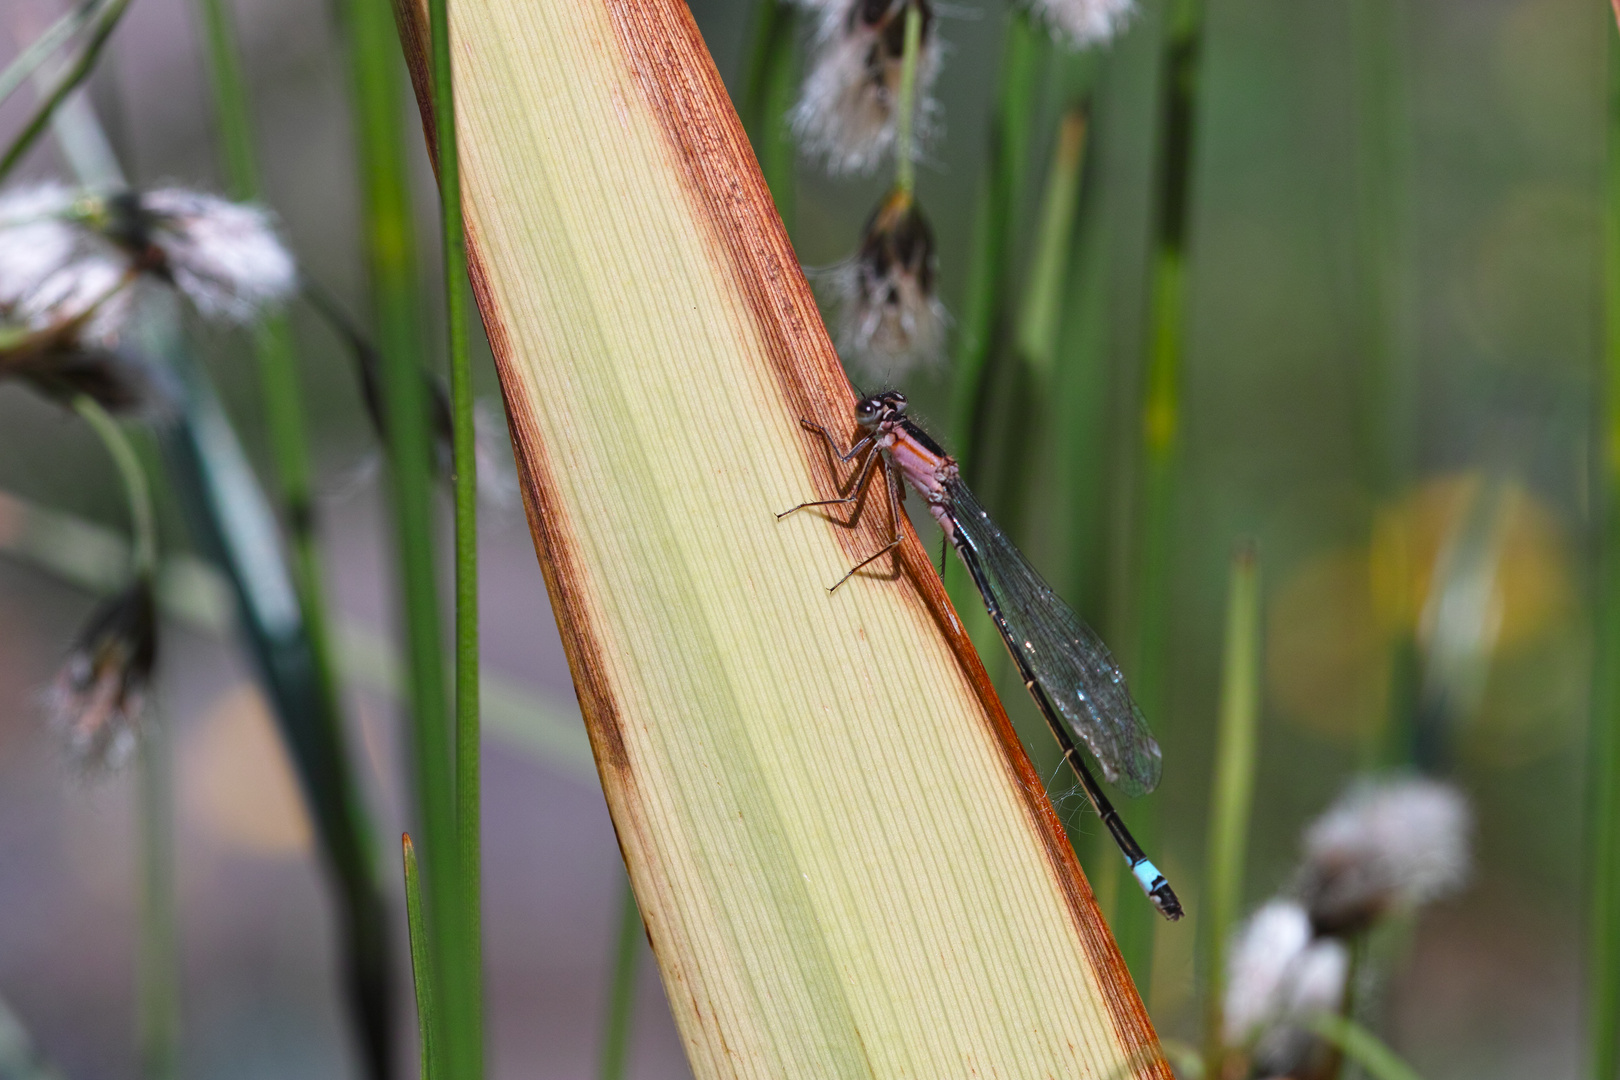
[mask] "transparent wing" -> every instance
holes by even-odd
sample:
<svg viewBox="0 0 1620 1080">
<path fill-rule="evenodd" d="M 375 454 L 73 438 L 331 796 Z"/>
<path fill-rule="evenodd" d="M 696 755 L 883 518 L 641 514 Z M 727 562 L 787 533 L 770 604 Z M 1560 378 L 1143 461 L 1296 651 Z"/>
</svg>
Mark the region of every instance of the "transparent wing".
<svg viewBox="0 0 1620 1080">
<path fill-rule="evenodd" d="M 957 482 L 950 487 L 959 536 L 979 564 L 978 583 L 989 604 L 1000 611 L 1005 621 L 1004 636 L 1050 699 L 1075 742 L 1084 744 L 1095 756 L 1107 780 L 1134 797 L 1154 790 L 1162 774 L 1161 750 L 1129 692 L 1123 675 L 1104 643 L 1045 582 L 1017 548 L 992 521 L 966 487 Z"/>
</svg>

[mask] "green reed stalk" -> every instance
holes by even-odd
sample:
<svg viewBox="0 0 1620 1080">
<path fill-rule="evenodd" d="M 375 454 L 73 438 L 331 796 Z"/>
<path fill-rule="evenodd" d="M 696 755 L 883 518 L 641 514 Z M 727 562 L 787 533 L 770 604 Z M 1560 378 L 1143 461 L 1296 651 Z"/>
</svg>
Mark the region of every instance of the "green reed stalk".
<svg viewBox="0 0 1620 1080">
<path fill-rule="evenodd" d="M 1243 543 L 1233 557 L 1230 576 L 1221 699 L 1216 739 L 1215 775 L 1212 784 L 1205 880 L 1200 926 L 1203 943 L 1204 1060 L 1206 1077 L 1221 1076 L 1225 950 L 1228 934 L 1241 906 L 1257 753 L 1259 706 L 1259 671 L 1261 654 L 1260 589 L 1257 557 L 1252 544 Z"/>
<path fill-rule="evenodd" d="M 1085 157 L 1089 109 L 1083 102 L 1070 107 L 1060 120 L 1058 137 L 1041 200 L 1034 250 L 1015 335 L 1018 352 L 1042 390 L 1049 392 L 1054 375 L 1061 304 L 1074 248 L 1074 223 L 1079 204 L 1080 183 Z"/>
<path fill-rule="evenodd" d="M 315 523 L 312 475 L 297 354 L 287 316 L 272 312 L 254 330 L 263 409 L 274 464 L 282 515 L 289 537 L 290 563 L 310 665 L 305 675 L 319 707 L 301 720 L 282 717 L 282 729 L 290 741 L 312 741 L 303 753 L 293 752 L 312 802 L 327 805 L 316 813 L 324 848 L 341 883 L 339 896 L 346 909 L 348 978 L 368 1071 L 376 1079 L 392 1072 L 391 969 L 383 950 L 364 943 L 385 940 L 385 907 L 375 846 L 346 743 Z M 236 200 L 254 201 L 262 195 L 246 83 L 242 72 L 232 11 L 224 0 L 197 0 L 197 13 L 216 110 L 222 161 L 229 191 Z M 280 706 L 297 708 L 283 694 L 271 694 Z"/>
<path fill-rule="evenodd" d="M 1355 116 L 1351 168 L 1354 185 L 1355 276 L 1353 293 L 1355 330 L 1350 339 L 1360 370 L 1360 457 L 1369 491 L 1382 503 L 1395 498 L 1410 467 L 1414 393 L 1403 303 L 1401 224 L 1408 124 L 1404 103 L 1405 72 L 1400 41 L 1405 0 L 1352 0 L 1347 9 L 1355 68 Z M 1370 769 L 1411 762 L 1417 716 L 1421 664 L 1413 626 L 1407 625 L 1392 635 L 1386 646 L 1391 675 L 1385 706 L 1369 726 L 1359 749 L 1361 767 Z"/>
<path fill-rule="evenodd" d="M 335 702 L 322 690 L 313 640 L 307 632 L 291 568 L 282 554 L 272 508 L 212 387 L 180 337 L 177 323 L 165 318 L 162 327 L 148 326 L 152 354 L 164 356 L 181 387 L 182 407 L 159 431 L 171 480 L 198 547 L 228 576 L 240 627 L 290 755 L 336 885 L 343 953 L 344 986 L 369 1080 L 387 1080 L 394 1072 L 394 968 L 388 906 L 381 885 L 378 854 Z"/>
<path fill-rule="evenodd" d="M 109 0 L 96 19 L 90 38 L 72 66 L 61 75 L 0 159 L 0 182 L 4 179 L 44 132 L 60 105 L 93 71 L 104 46 L 129 6 L 129 0 Z"/>
<path fill-rule="evenodd" d="M 598 1080 L 623 1080 L 626 1072 L 634 1008 L 634 993 L 642 942 L 645 932 L 638 904 L 627 879 L 622 887 L 621 916 L 614 948 L 613 976 L 607 1006 L 607 1015 L 598 1070 Z"/>
<path fill-rule="evenodd" d="M 417 1012 L 420 1060 L 420 1077 L 424 1080 L 438 1080 L 437 1065 L 439 1057 L 435 1043 L 436 1033 L 441 1027 L 437 1006 L 437 985 L 425 922 L 418 859 L 409 832 L 402 835 L 402 847 L 409 947 Z"/>
<path fill-rule="evenodd" d="M 1168 730 L 1167 657 L 1169 626 L 1169 589 L 1173 550 L 1172 530 L 1177 478 L 1186 295 L 1186 266 L 1194 168 L 1195 127 L 1202 31 L 1202 0 L 1175 0 L 1167 23 L 1158 122 L 1159 148 L 1150 276 L 1147 368 L 1140 412 L 1142 461 L 1136 548 L 1141 552 L 1129 609 L 1136 626 L 1128 641 L 1129 672 L 1139 705 L 1163 736 Z M 1150 972 L 1154 926 L 1151 912 L 1123 904 L 1116 929 L 1123 953 L 1141 987 Z M 1131 818 L 1132 829 L 1149 844 L 1157 831 L 1152 804 L 1143 804 Z"/>
<path fill-rule="evenodd" d="M 172 1080 L 179 1075 L 180 1011 L 180 969 L 178 953 L 178 919 L 174 886 L 175 866 L 174 804 L 171 748 L 167 723 L 156 708 L 148 708 L 139 744 L 140 868 L 140 914 L 138 1032 L 140 1071 L 143 1080 Z"/>
<path fill-rule="evenodd" d="M 1595 427 L 1596 445 L 1592 455 L 1602 481 L 1597 495 L 1601 524 L 1597 642 L 1588 778 L 1590 857 L 1590 929 L 1587 1009 L 1589 1070 L 1591 1080 L 1613 1080 L 1620 1072 L 1620 37 L 1611 32 L 1608 36 L 1608 112 L 1605 202 L 1605 340 L 1603 413 Z M 1616 0 L 1615 17 L 1620 25 L 1620 0 Z"/>
<path fill-rule="evenodd" d="M 1331 1014 L 1322 1014 L 1311 1020 L 1310 1028 L 1327 1041 L 1346 1058 L 1358 1065 L 1374 1080 L 1420 1080 L 1419 1075 L 1374 1034 L 1348 1018 Z"/>
<path fill-rule="evenodd" d="M 95 4 L 76 4 L 59 17 L 0 71 L 0 102 L 4 101 L 16 90 L 21 87 L 38 68 L 92 19 L 97 12 Z"/>
<path fill-rule="evenodd" d="M 1040 531 L 1037 519 L 1047 519 L 1068 509 L 1052 503 L 1053 476 L 1046 470 L 1030 467 L 1030 461 L 1042 459 L 1051 416 L 1070 418 L 1050 405 L 1057 381 L 1057 343 L 1060 314 L 1076 239 L 1074 227 L 1086 144 L 1086 105 L 1074 104 L 1061 114 L 1032 227 L 1031 254 L 1008 331 L 1013 362 L 1004 373 L 1011 413 L 1021 419 L 1000 433 L 993 452 L 1001 466 L 987 484 L 997 495 L 997 514 L 1014 533 L 1032 536 Z M 1092 67 L 1083 58 L 1066 58 L 1081 96 L 1089 89 Z"/>
<path fill-rule="evenodd" d="M 383 406 L 406 640 L 415 793 L 421 832 L 426 921 L 433 962 L 447 1001 L 456 1001 L 469 989 L 458 984 L 465 969 L 460 950 L 455 773 L 455 749 L 448 715 L 433 542 L 433 443 L 422 371 L 413 235 L 396 26 L 388 0 L 345 0 L 364 213 L 364 243 L 382 358 Z M 475 1034 L 446 1016 L 435 1041 L 440 1077 L 470 1061 L 465 1045 Z"/>
<path fill-rule="evenodd" d="M 131 520 L 133 541 L 131 570 L 134 576 L 150 578 L 155 570 L 157 554 L 157 535 L 150 482 L 137 452 L 116 420 L 95 399 L 79 393 L 72 400 L 73 409 L 98 437 L 117 467 L 125 493 Z"/>
<path fill-rule="evenodd" d="M 976 477 L 988 373 L 1005 318 L 1015 210 L 1027 177 L 1043 31 L 1032 25 L 1029 13 L 1021 6 L 1012 12 L 1006 28 L 997 103 L 990 134 L 987 172 L 979 191 L 966 289 L 960 317 L 952 401 L 951 444 L 971 486 Z M 964 591 L 972 588 L 963 573 L 951 574 L 952 598 L 965 611 L 979 602 Z"/>
<path fill-rule="evenodd" d="M 742 117 L 780 216 L 791 232 L 795 203 L 796 151 L 787 119 L 797 76 L 794 47 L 798 10 L 792 0 L 759 0 L 755 9 L 755 21 L 741 105 Z"/>
<path fill-rule="evenodd" d="M 456 991 L 445 1012 L 458 1035 L 451 1044 L 462 1054 L 454 1062 L 454 1074 L 462 1080 L 481 1080 L 484 1071 L 481 906 L 481 735 L 479 687 L 478 506 L 472 373 L 469 352 L 465 286 L 466 258 L 450 37 L 448 0 L 428 0 L 435 130 L 441 215 L 443 268 L 451 391 L 454 509 L 455 614 L 455 807 L 457 842 L 456 862 L 460 899 L 456 930 L 460 938 L 455 954 L 462 967 L 449 978 Z"/>
<path fill-rule="evenodd" d="M 140 856 L 140 927 L 138 953 L 138 1043 L 141 1074 L 146 1080 L 170 1080 L 178 1074 L 180 1020 L 178 930 L 174 885 L 173 782 L 167 726 L 156 709 L 149 709 L 141 730 L 139 744 L 138 812 Z M 71 406 L 100 439 L 118 469 L 127 500 L 133 535 L 132 575 L 150 581 L 156 569 L 157 537 L 151 489 L 146 470 L 124 431 L 99 403 L 82 394 L 75 396 Z"/>
<path fill-rule="evenodd" d="M 155 293 L 144 301 L 134 331 L 146 354 L 163 358 L 179 385 L 181 404 L 156 427 L 171 481 L 198 547 L 225 573 L 234 593 L 241 628 L 291 756 L 339 888 L 345 963 L 345 989 L 362 1043 L 362 1054 L 370 1080 L 388 1080 L 393 1074 L 393 961 L 374 843 L 332 697 L 322 691 L 315 673 L 319 666 L 287 563 L 283 560 L 275 517 L 229 419 L 183 337 L 176 297 Z M 55 137 L 80 184 L 105 191 L 128 186 L 120 166 L 83 94 L 68 96 L 52 118 Z"/>
<path fill-rule="evenodd" d="M 291 540 L 294 575 L 306 628 L 314 647 L 322 693 L 333 702 L 333 719 L 337 713 L 321 567 L 314 532 L 312 480 L 297 360 L 287 316 L 272 312 L 255 330 L 255 339 L 263 407 L 285 521 Z M 246 90 L 238 56 L 233 16 L 225 0 L 196 0 L 217 116 L 217 125 L 228 190 L 234 199 L 248 201 L 260 199 L 260 183 Z"/>
<path fill-rule="evenodd" d="M 914 3 L 907 5 L 905 16 L 901 72 L 897 95 L 896 136 L 896 187 L 910 196 L 915 190 L 915 154 L 914 137 L 916 102 L 916 80 L 921 39 L 922 19 L 921 7 Z"/>
<path fill-rule="evenodd" d="M 1408 455 L 1410 394 L 1406 386 L 1400 295 L 1400 192 L 1404 161 L 1402 97 L 1405 80 L 1399 45 L 1402 0 L 1352 0 L 1348 7 L 1355 68 L 1355 124 L 1352 159 L 1355 204 L 1356 322 L 1355 346 L 1363 373 L 1361 455 L 1370 488 L 1381 498 L 1394 494 Z"/>
</svg>

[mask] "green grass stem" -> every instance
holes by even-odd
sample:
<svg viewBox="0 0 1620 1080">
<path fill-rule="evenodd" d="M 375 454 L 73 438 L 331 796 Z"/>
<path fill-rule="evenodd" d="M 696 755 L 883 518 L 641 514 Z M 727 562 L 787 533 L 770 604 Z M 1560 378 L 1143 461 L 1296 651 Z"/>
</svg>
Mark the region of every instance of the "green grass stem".
<svg viewBox="0 0 1620 1080">
<path fill-rule="evenodd" d="M 915 190 L 915 151 L 914 139 L 916 104 L 916 85 L 922 26 L 922 11 L 918 4 L 908 2 L 905 13 L 901 72 L 897 95 L 896 134 L 896 187 L 910 196 Z"/>
<path fill-rule="evenodd" d="M 149 708 L 140 730 L 138 793 L 140 904 L 137 973 L 137 1040 L 141 1074 L 144 1080 L 170 1080 L 177 1075 L 180 1031 L 178 932 L 174 885 L 174 842 L 172 769 L 166 724 L 156 708 Z M 157 539 L 151 487 L 138 453 L 118 423 L 94 399 L 82 394 L 74 396 L 72 407 L 98 437 L 116 464 L 127 499 L 134 540 L 131 551 L 131 572 L 137 578 L 152 579 L 157 565 Z"/>
<path fill-rule="evenodd" d="M 1604 388 L 1603 415 L 1595 433 L 1597 445 L 1592 456 L 1601 480 L 1596 496 L 1600 515 L 1599 588 L 1596 631 L 1598 654 L 1595 662 L 1588 779 L 1590 863 L 1587 1015 L 1589 1076 L 1594 1080 L 1613 1080 L 1620 1072 L 1620 35 L 1608 32 L 1607 155 L 1605 189 L 1605 357 L 1600 382 Z M 1620 3 L 1616 3 L 1616 20 L 1620 23 Z"/>
<path fill-rule="evenodd" d="M 1412 393 L 1401 306 L 1401 253 L 1402 191 L 1406 165 L 1404 95 L 1406 79 L 1399 46 L 1403 0 L 1352 0 L 1348 7 L 1355 69 L 1353 154 L 1356 330 L 1354 345 L 1362 378 L 1361 457 L 1370 489 L 1380 497 L 1390 497 L 1398 488 L 1410 455 Z"/>
<path fill-rule="evenodd" d="M 975 228 L 959 322 L 952 402 L 951 445 L 972 485 L 979 447 L 988 373 L 1006 313 L 1015 213 L 1027 176 L 1044 31 L 1032 24 L 1030 14 L 1020 6 L 1010 14 L 1005 33 L 1000 78 L 989 144 L 987 174 L 981 184 L 975 210 Z M 954 578 L 953 600 L 970 598 L 956 595 L 961 587 L 972 588 L 964 573 Z"/>
<path fill-rule="evenodd" d="M 96 434 L 116 466 L 125 492 L 132 528 L 131 571 L 134 576 L 149 577 L 153 574 L 157 559 L 157 535 L 151 487 L 145 468 L 137 452 L 118 422 L 96 401 L 87 395 L 79 394 L 72 399 L 72 408 Z"/>
<path fill-rule="evenodd" d="M 140 834 L 140 930 L 138 976 L 138 1047 L 142 1080 L 171 1080 L 178 1076 L 181 1019 L 177 913 L 174 881 L 175 869 L 174 803 L 171 749 L 168 727 L 158 708 L 149 707 L 143 721 L 138 754 L 139 766 L 138 787 Z"/>
<path fill-rule="evenodd" d="M 93 19 L 100 5 L 92 0 L 76 4 L 59 17 L 15 57 L 0 73 L 0 102 L 5 101 L 51 56 Z"/>
<path fill-rule="evenodd" d="M 314 536 L 311 471 L 296 354 L 288 320 L 279 312 L 267 316 L 255 333 L 263 405 L 285 518 L 291 537 L 300 592 L 306 618 L 316 639 L 324 642 L 325 606 Z M 216 109 L 222 161 L 230 196 L 241 201 L 259 200 L 261 191 L 245 81 L 241 69 L 233 17 L 226 0 L 195 0 Z"/>
<path fill-rule="evenodd" d="M 598 1080 L 625 1080 L 634 1012 L 635 987 L 645 929 L 638 905 L 627 878 L 623 886 L 619 926 L 614 945 L 613 974 L 607 1004 L 607 1013 L 598 1071 Z"/>
<path fill-rule="evenodd" d="M 77 59 L 58 79 L 0 159 L 0 182 L 4 179 L 44 132 L 59 106 L 93 71 L 103 48 L 129 6 L 129 0 L 109 0 L 94 22 L 89 38 Z"/>
<path fill-rule="evenodd" d="M 1203 987 L 1205 1076 L 1221 1076 L 1225 951 L 1228 935 L 1242 904 L 1247 845 L 1256 767 L 1260 703 L 1259 672 L 1261 660 L 1260 583 L 1257 555 L 1252 545 L 1244 542 L 1234 555 L 1230 574 L 1224 658 L 1206 858 L 1206 879 L 1199 922 L 1204 954 L 1201 972 Z"/>
<path fill-rule="evenodd" d="M 275 518 L 230 421 L 184 339 L 176 299 L 155 293 L 142 304 L 133 334 L 146 355 L 163 358 L 178 383 L 181 405 L 156 426 L 171 482 L 198 545 L 225 574 L 235 598 L 235 612 L 291 756 L 339 888 L 346 994 L 355 1013 L 369 1080 L 389 1080 L 393 1072 L 393 957 L 375 844 L 330 694 L 319 686 L 317 654 L 300 610 L 288 564 L 283 560 Z M 80 184 L 106 190 L 126 186 L 124 174 L 83 94 L 69 95 L 52 119 L 55 136 Z"/>
<path fill-rule="evenodd" d="M 183 406 L 172 421 L 159 428 L 169 474 L 198 546 L 221 568 L 235 597 L 235 613 L 299 779 L 337 889 L 345 985 L 368 1078 L 389 1080 L 394 1062 L 394 981 L 388 906 L 380 879 L 379 854 L 336 706 L 321 675 L 314 641 L 307 629 L 290 565 L 280 546 L 274 512 L 215 393 L 172 327 L 169 340 L 158 339 L 154 352 L 165 356 L 182 389 Z"/>
<path fill-rule="evenodd" d="M 342 789 L 322 797 L 333 804 L 321 831 L 323 846 L 345 884 L 339 893 L 349 907 L 344 920 L 358 938 L 381 939 L 383 928 L 365 925 L 381 917 L 379 866 L 370 849 L 373 843 L 363 812 L 363 801 L 344 745 L 343 714 L 337 687 L 323 571 L 316 534 L 311 465 L 296 347 L 287 316 L 276 311 L 266 316 L 253 332 L 263 410 L 274 465 L 281 515 L 289 536 L 290 566 L 308 646 L 310 688 L 321 705 L 308 719 L 321 728 L 309 753 L 292 755 L 305 765 L 330 757 L 324 782 L 306 778 L 306 791 L 328 782 Z M 235 200 L 252 201 L 261 198 L 260 172 L 255 149 L 247 88 L 241 65 L 233 14 L 226 0 L 196 0 L 196 9 L 216 111 L 221 157 L 229 192 Z M 376 971 L 349 971 L 349 985 L 382 1000 L 357 1002 L 356 1016 L 370 1076 L 384 1078 L 391 1072 L 392 1024 L 389 1020 L 387 965 Z M 376 949 L 353 946 L 346 950 L 350 963 L 375 963 Z M 296 729 L 298 721 L 283 721 L 284 731 Z"/>
<path fill-rule="evenodd" d="M 1080 185 L 1085 157 L 1089 108 L 1082 102 L 1068 108 L 1060 122 L 1058 138 L 1043 190 L 1030 270 L 1016 331 L 1017 349 L 1042 388 L 1049 389 L 1053 378 L 1062 300 L 1069 276 L 1069 265 L 1074 246 L 1074 223 L 1079 204 Z"/>
<path fill-rule="evenodd" d="M 1162 738 L 1170 731 L 1167 685 L 1170 585 L 1177 478 L 1186 295 L 1186 266 L 1194 175 L 1195 126 L 1202 33 L 1202 0 L 1173 0 L 1166 25 L 1158 126 L 1159 147 L 1155 179 L 1156 204 L 1151 245 L 1147 366 L 1141 400 L 1141 462 L 1134 547 L 1140 552 L 1131 601 L 1126 607 L 1136 625 L 1126 639 L 1126 670 L 1139 705 Z M 1154 927 L 1150 914 L 1122 904 L 1116 931 L 1124 955 L 1142 990 L 1151 968 Z M 1157 832 L 1152 804 L 1144 803 L 1130 819 L 1143 844 L 1151 844 Z"/>
<path fill-rule="evenodd" d="M 1346 1058 L 1360 1066 L 1374 1080 L 1420 1080 L 1419 1075 L 1375 1035 L 1364 1027 L 1345 1017 L 1331 1014 L 1319 1014 L 1310 1024 L 1311 1029 L 1343 1053 Z"/>
<path fill-rule="evenodd" d="M 789 0 L 758 0 L 741 105 L 744 123 L 780 216 L 791 232 L 794 222 L 796 153 L 787 116 L 796 86 L 797 67 L 795 46 L 797 7 Z"/>
<path fill-rule="evenodd" d="M 454 640 L 456 859 L 460 904 L 455 929 L 460 938 L 454 956 L 461 966 L 448 981 L 456 990 L 446 1009 L 447 1020 L 457 1033 L 450 1044 L 459 1054 L 452 1067 L 458 1080 L 480 1080 L 484 1070 L 481 941 L 481 732 L 479 684 L 478 507 L 473 389 L 466 306 L 466 255 L 454 97 L 448 0 L 428 0 L 435 130 L 442 231 L 443 279 L 446 307 L 452 422 L 454 522 Z"/>
<path fill-rule="evenodd" d="M 1413 467 L 1417 365 L 1412 362 L 1410 317 L 1401 299 L 1407 294 L 1403 245 L 1405 188 L 1409 171 L 1410 119 L 1406 88 L 1409 81 L 1402 46 L 1405 0 L 1352 0 L 1347 9 L 1354 69 L 1354 121 L 1349 172 L 1354 184 L 1354 257 L 1352 333 L 1348 338 L 1359 375 L 1360 410 L 1358 455 L 1369 492 L 1384 504 L 1397 498 Z M 1361 768 L 1372 769 L 1410 764 L 1417 737 L 1421 667 L 1415 635 L 1410 628 L 1391 635 L 1386 645 L 1390 670 L 1389 687 L 1383 710 L 1372 719 L 1359 748 Z"/>
<path fill-rule="evenodd" d="M 458 882 L 454 743 L 448 714 L 433 537 L 433 446 L 421 360 L 422 331 L 416 269 L 398 39 L 393 12 L 387 0 L 345 0 L 349 54 L 363 195 L 363 242 L 383 363 L 382 382 L 387 451 L 410 686 L 411 749 L 428 933 L 436 972 L 449 1001 L 467 991 L 456 982 L 463 969 L 458 928 L 462 898 Z M 474 1033 L 448 1021 L 435 1040 L 440 1076 L 469 1059 L 463 1045 Z"/>
<path fill-rule="evenodd" d="M 436 1069 L 435 1032 L 441 1029 L 437 1008 L 437 985 L 424 917 L 419 865 L 414 845 L 408 832 L 402 835 L 402 845 L 409 948 L 412 965 L 413 983 L 418 1019 L 421 1080 L 438 1080 Z"/>
</svg>

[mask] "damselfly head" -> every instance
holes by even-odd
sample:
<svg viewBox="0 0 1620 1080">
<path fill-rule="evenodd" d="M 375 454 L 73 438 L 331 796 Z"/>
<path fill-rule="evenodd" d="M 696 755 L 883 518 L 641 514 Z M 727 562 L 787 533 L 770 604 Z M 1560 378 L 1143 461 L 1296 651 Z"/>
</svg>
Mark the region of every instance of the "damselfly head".
<svg viewBox="0 0 1620 1080">
<path fill-rule="evenodd" d="M 904 415 L 907 405 L 907 399 L 903 393 L 891 390 L 872 395 L 860 401 L 856 407 L 856 419 L 859 426 L 867 430 L 877 430 L 886 422 L 892 422 Z"/>
</svg>

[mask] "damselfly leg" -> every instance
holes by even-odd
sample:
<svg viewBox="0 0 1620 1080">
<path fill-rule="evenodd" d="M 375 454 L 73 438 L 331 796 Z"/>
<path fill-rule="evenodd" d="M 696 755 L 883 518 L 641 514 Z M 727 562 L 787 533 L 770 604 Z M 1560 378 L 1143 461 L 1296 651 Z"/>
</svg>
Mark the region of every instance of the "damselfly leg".
<svg viewBox="0 0 1620 1080">
<path fill-rule="evenodd" d="M 840 452 L 833 436 L 824 426 L 801 420 L 803 426 L 822 435 L 832 452 L 840 462 L 848 463 L 865 451 L 870 451 L 859 467 L 847 497 L 806 502 L 777 514 L 779 520 L 802 509 L 840 505 L 856 505 L 856 513 L 847 524 L 853 526 L 859 521 L 860 504 L 867 481 L 875 468 L 881 473 L 888 496 L 891 514 L 891 539 L 887 544 L 849 569 L 828 591 L 833 592 L 863 568 L 897 548 L 903 539 L 899 528 L 900 502 L 903 496 L 883 455 L 872 446 L 874 439 L 870 435 L 859 441 L 846 452 Z"/>
</svg>

